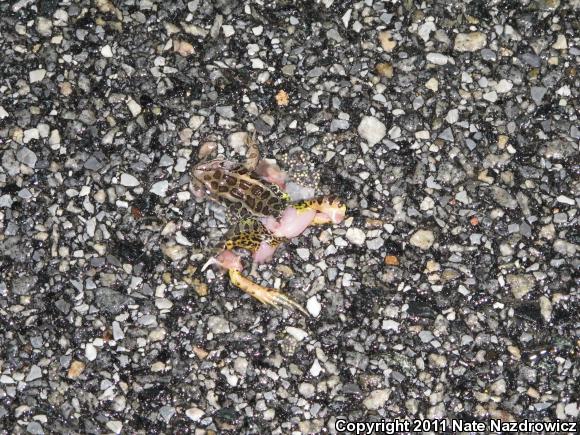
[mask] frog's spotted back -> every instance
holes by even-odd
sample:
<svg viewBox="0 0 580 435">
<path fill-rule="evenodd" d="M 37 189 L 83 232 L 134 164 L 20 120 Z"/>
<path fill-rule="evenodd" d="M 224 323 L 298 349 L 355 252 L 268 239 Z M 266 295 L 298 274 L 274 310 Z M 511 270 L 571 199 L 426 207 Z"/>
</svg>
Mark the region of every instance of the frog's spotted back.
<svg viewBox="0 0 580 435">
<path fill-rule="evenodd" d="M 288 204 L 288 196 L 275 185 L 260 179 L 258 175 L 243 166 L 233 166 L 228 162 L 221 160 L 215 160 L 195 167 L 192 175 L 203 184 L 212 198 L 219 202 L 223 203 L 238 214 L 248 213 L 255 216 L 270 216 L 279 217 Z"/>
</svg>

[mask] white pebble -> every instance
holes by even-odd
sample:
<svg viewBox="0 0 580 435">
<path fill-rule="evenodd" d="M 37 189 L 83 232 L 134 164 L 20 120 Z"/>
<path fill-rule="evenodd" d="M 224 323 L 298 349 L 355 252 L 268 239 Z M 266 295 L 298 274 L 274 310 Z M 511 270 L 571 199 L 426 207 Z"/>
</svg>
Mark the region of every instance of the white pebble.
<svg viewBox="0 0 580 435">
<path fill-rule="evenodd" d="M 566 37 L 562 34 L 559 34 L 556 41 L 552 46 L 555 49 L 568 49 Z"/>
<path fill-rule="evenodd" d="M 570 205 L 575 205 L 575 203 L 574 199 L 568 197 L 563 195 L 559 195 L 556 199 L 558 202 Z"/>
<path fill-rule="evenodd" d="M 352 9 L 348 9 L 341 19 L 345 28 L 349 28 L 348 27 L 352 12 Z"/>
<path fill-rule="evenodd" d="M 91 218 L 87 220 L 86 225 L 86 232 L 89 237 L 94 237 L 96 228 L 96 219 L 95 217 L 91 217 Z"/>
<path fill-rule="evenodd" d="M 247 147 L 246 142 L 248 138 L 248 133 L 243 131 L 239 132 L 235 132 L 229 135 L 228 139 L 228 143 L 230 147 L 234 150 L 239 153 Z"/>
<path fill-rule="evenodd" d="M 38 129 L 36 128 L 31 128 L 33 129 L 28 129 L 24 131 L 23 141 L 24 143 L 28 143 L 32 140 L 37 140 L 40 138 L 40 134 Z"/>
<path fill-rule="evenodd" d="M 87 343 L 85 347 L 85 356 L 89 361 L 93 361 L 96 359 L 97 355 L 97 350 L 95 346 L 91 343 Z"/>
<path fill-rule="evenodd" d="M 312 297 L 308 299 L 306 306 L 308 312 L 314 317 L 318 317 L 321 311 L 321 305 L 316 296 L 312 296 Z"/>
<path fill-rule="evenodd" d="M 435 204 L 434 200 L 430 197 L 425 197 L 422 201 L 420 205 L 420 209 L 423 211 L 425 211 L 433 209 Z"/>
<path fill-rule="evenodd" d="M 322 368 L 318 360 L 319 359 L 315 359 L 309 371 L 311 376 L 316 377 L 322 372 Z"/>
<path fill-rule="evenodd" d="M 357 245 L 363 245 L 366 239 L 366 235 L 361 229 L 352 227 L 348 229 L 346 233 L 346 237 L 351 243 Z"/>
<path fill-rule="evenodd" d="M 161 310 L 170 309 L 173 305 L 173 304 L 169 299 L 165 298 L 157 298 L 155 302 L 156 307 Z"/>
<path fill-rule="evenodd" d="M 235 34 L 235 30 L 233 26 L 229 25 L 223 25 L 222 28 L 223 33 L 225 37 L 229 37 Z"/>
<path fill-rule="evenodd" d="M 449 60 L 448 56 L 445 55 L 441 53 L 428 53 L 426 57 L 428 62 L 437 65 L 445 65 L 447 64 Z"/>
<path fill-rule="evenodd" d="M 201 420 L 204 415 L 204 411 L 199 408 L 195 407 L 194 407 L 187 409 L 185 413 L 188 418 L 195 422 L 197 422 Z"/>
<path fill-rule="evenodd" d="M 426 140 L 430 138 L 430 132 L 427 130 L 423 130 L 415 132 L 415 136 L 417 140 L 418 139 Z"/>
<path fill-rule="evenodd" d="M 386 127 L 381 121 L 376 118 L 372 116 L 364 116 L 361 121 L 358 127 L 358 132 L 361 137 L 371 146 L 373 146 L 382 140 L 386 134 Z"/>
<path fill-rule="evenodd" d="M 369 395 L 363 402 L 363 404 L 367 409 L 376 410 L 383 408 L 385 404 L 389 398 L 390 394 L 390 390 L 384 389 L 380 389 L 372 392 Z"/>
<path fill-rule="evenodd" d="M 510 81 L 505 79 L 501 79 L 497 84 L 495 87 L 496 92 L 499 93 L 506 93 L 510 91 L 513 87 L 513 83 Z"/>
<path fill-rule="evenodd" d="M 296 339 L 297 341 L 301 341 L 305 338 L 308 337 L 308 333 L 304 330 L 296 327 L 289 326 L 287 327 L 286 328 L 286 332 Z"/>
<path fill-rule="evenodd" d="M 184 246 L 176 244 L 168 244 L 161 245 L 161 250 L 166 256 L 175 261 L 181 260 L 187 256 L 188 252 Z"/>
<path fill-rule="evenodd" d="M 448 113 L 446 117 L 446 121 L 451 124 L 453 124 L 457 122 L 459 118 L 459 113 L 458 109 L 451 109 Z"/>
<path fill-rule="evenodd" d="M 429 41 L 431 33 L 436 31 L 436 26 L 434 22 L 432 21 L 426 21 L 425 23 L 418 27 L 418 34 L 423 40 L 425 42 Z"/>
<path fill-rule="evenodd" d="M 433 92 L 437 92 L 438 90 L 439 83 L 437 79 L 435 78 L 431 78 L 425 83 L 425 87 L 428 89 L 432 90 Z"/>
<path fill-rule="evenodd" d="M 120 180 L 120 184 L 127 187 L 134 187 L 139 185 L 140 183 L 138 179 L 132 175 L 127 173 L 122 173 L 121 176 Z"/>
<path fill-rule="evenodd" d="M 38 69 L 29 72 L 29 79 L 30 83 L 33 83 L 38 82 L 43 80 L 46 74 L 46 70 L 44 69 Z"/>
<path fill-rule="evenodd" d="M 131 98 L 127 101 L 127 105 L 133 117 L 137 116 L 141 113 L 142 109 L 140 105 L 134 100 Z"/>
<path fill-rule="evenodd" d="M 60 145 L 61 143 L 61 138 L 59 130 L 55 129 L 54 129 L 50 132 L 50 136 L 48 140 L 48 144 L 52 146 Z"/>
<path fill-rule="evenodd" d="M 434 241 L 434 235 L 432 231 L 428 230 L 418 230 L 412 235 L 410 239 L 410 243 L 414 246 L 421 248 L 419 249 L 427 250 L 433 245 Z"/>
<path fill-rule="evenodd" d="M 545 296 L 541 296 L 539 299 L 540 310 L 541 314 L 545 321 L 549 323 L 551 321 L 552 313 L 552 304 L 550 300 Z"/>
<path fill-rule="evenodd" d="M 298 248 L 296 251 L 300 258 L 305 261 L 309 259 L 310 255 L 310 253 L 309 249 L 305 248 Z"/>
<path fill-rule="evenodd" d="M 383 320 L 382 327 L 383 330 L 391 330 L 397 332 L 399 329 L 400 323 L 393 320 L 387 319 L 389 320 Z"/>
<path fill-rule="evenodd" d="M 118 420 L 111 420 L 106 423 L 107 428 L 116 434 L 120 434 L 122 430 L 123 426 L 122 422 Z"/>
<path fill-rule="evenodd" d="M 481 32 L 472 32 L 470 33 L 461 33 L 457 35 L 455 41 L 454 46 L 454 50 L 462 52 L 471 52 L 479 50 L 486 46 L 486 35 Z"/>
<path fill-rule="evenodd" d="M 189 120 L 188 125 L 191 129 L 195 131 L 196 130 L 202 125 L 206 117 L 197 115 L 192 115 Z"/>
<path fill-rule="evenodd" d="M 175 239 L 178 244 L 185 246 L 192 246 L 192 243 L 183 235 L 181 231 L 177 231 Z"/>
<path fill-rule="evenodd" d="M 150 192 L 155 194 L 161 197 L 165 197 L 169 186 L 169 184 L 167 180 L 163 180 L 156 183 L 151 187 Z"/>
<path fill-rule="evenodd" d="M 111 58 L 113 57 L 113 53 L 111 48 L 110 45 L 107 44 L 101 48 L 101 55 L 106 58 Z"/>
<path fill-rule="evenodd" d="M 494 89 L 494 91 L 486 92 L 488 93 L 483 94 L 483 98 L 488 101 L 493 103 L 497 101 L 498 95 L 497 97 L 497 93 Z"/>
</svg>

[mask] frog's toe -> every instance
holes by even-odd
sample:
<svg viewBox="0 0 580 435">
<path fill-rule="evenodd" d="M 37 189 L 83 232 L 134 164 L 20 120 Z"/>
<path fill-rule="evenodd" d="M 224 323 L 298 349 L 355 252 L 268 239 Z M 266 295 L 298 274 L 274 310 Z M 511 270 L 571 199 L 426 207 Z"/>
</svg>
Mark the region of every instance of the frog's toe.
<svg viewBox="0 0 580 435">
<path fill-rule="evenodd" d="M 264 304 L 272 306 L 276 308 L 282 308 L 282 307 L 293 310 L 295 309 L 308 316 L 307 311 L 301 306 L 283 293 L 275 289 L 258 285 L 242 275 L 238 270 L 230 269 L 229 274 L 230 279 L 233 284 L 259 301 Z"/>
<path fill-rule="evenodd" d="M 262 302 L 273 306 L 277 308 L 280 307 L 284 307 L 291 310 L 295 309 L 303 313 L 304 315 L 309 316 L 308 312 L 300 305 L 291 299 L 283 293 L 276 290 L 272 288 L 261 287 L 266 292 L 267 300 Z"/>
</svg>

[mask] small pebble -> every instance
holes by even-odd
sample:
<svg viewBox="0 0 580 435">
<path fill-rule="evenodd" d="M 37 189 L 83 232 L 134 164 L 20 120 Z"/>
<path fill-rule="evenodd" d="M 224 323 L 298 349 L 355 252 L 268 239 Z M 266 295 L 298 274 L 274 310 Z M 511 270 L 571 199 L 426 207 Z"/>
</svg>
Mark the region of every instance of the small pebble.
<svg viewBox="0 0 580 435">
<path fill-rule="evenodd" d="M 363 402 L 363 404 L 367 409 L 372 410 L 377 410 L 383 408 L 388 400 L 390 396 L 390 390 L 384 389 L 380 389 L 371 392 Z"/>
<path fill-rule="evenodd" d="M 318 317 L 322 309 L 322 307 L 316 296 L 312 296 L 312 297 L 308 299 L 306 306 L 307 311 L 314 317 Z"/>
<path fill-rule="evenodd" d="M 346 237 L 351 243 L 357 245 L 361 245 L 365 243 L 366 237 L 365 232 L 360 229 L 352 227 L 348 229 L 346 233 Z"/>
<path fill-rule="evenodd" d="M 29 75 L 29 79 L 30 83 L 35 83 L 43 80 L 46 75 L 46 70 L 44 69 L 36 69 L 38 70 L 34 70 L 30 71 Z"/>
<path fill-rule="evenodd" d="M 150 192 L 155 194 L 161 197 L 165 197 L 168 189 L 169 188 L 169 184 L 167 180 L 157 182 L 151 186 Z"/>
<path fill-rule="evenodd" d="M 87 343 L 85 347 L 85 357 L 86 357 L 88 361 L 93 361 L 96 359 L 97 355 L 97 351 L 96 347 L 92 344 L 91 343 Z"/>
<path fill-rule="evenodd" d="M 142 108 L 141 107 L 136 101 L 131 98 L 127 101 L 127 105 L 133 117 L 137 116 L 142 112 Z"/>
<path fill-rule="evenodd" d="M 195 407 L 194 407 L 187 409 L 185 412 L 186 416 L 191 420 L 195 422 L 199 422 L 203 417 L 205 414 L 203 410 L 199 408 Z"/>
<path fill-rule="evenodd" d="M 376 118 L 372 116 L 364 116 L 361 121 L 358 127 L 358 132 L 361 137 L 371 146 L 373 146 L 380 142 L 385 137 L 386 133 L 386 127 L 381 121 Z"/>
<path fill-rule="evenodd" d="M 112 58 L 113 56 L 113 52 L 110 46 L 110 45 L 107 44 L 101 48 L 101 55 L 106 58 Z"/>
<path fill-rule="evenodd" d="M 433 245 L 435 238 L 433 232 L 429 230 L 418 230 L 411 236 L 410 241 L 411 244 L 423 250 L 428 250 Z"/>
<path fill-rule="evenodd" d="M 485 47 L 487 38 L 485 34 L 481 32 L 473 32 L 469 33 L 461 33 L 456 36 L 454 46 L 454 50 L 462 52 L 473 52 L 481 49 Z"/>
<path fill-rule="evenodd" d="M 425 83 L 425 87 L 428 89 L 432 90 L 433 92 L 437 92 L 439 88 L 439 83 L 437 79 L 435 78 L 431 78 Z"/>
<path fill-rule="evenodd" d="M 138 179 L 132 175 L 127 173 L 122 173 L 120 179 L 120 184 L 127 187 L 134 187 L 139 185 L 140 183 Z"/>
</svg>

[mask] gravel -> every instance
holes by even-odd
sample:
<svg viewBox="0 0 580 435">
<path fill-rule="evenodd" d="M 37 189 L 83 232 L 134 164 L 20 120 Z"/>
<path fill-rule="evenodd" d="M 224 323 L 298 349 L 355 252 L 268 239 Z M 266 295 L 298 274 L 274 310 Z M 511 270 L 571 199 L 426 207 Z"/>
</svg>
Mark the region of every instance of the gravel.
<svg viewBox="0 0 580 435">
<path fill-rule="evenodd" d="M 534 0 L 522 2 L 351 2 L 203 2 L 21 1 L 0 3 L 0 218 L 0 427 L 7 433 L 333 433 L 339 416 L 352 421 L 434 418 L 470 420 L 576 421 L 578 417 L 578 218 L 579 100 L 577 2 Z M 188 175 L 193 164 L 216 155 L 239 162 L 246 153 L 246 137 L 255 132 L 262 153 L 293 175 L 292 190 L 302 183 L 317 195 L 335 195 L 348 206 L 347 218 L 340 225 L 314 227 L 279 248 L 272 263 L 255 267 L 251 279 L 284 292 L 305 307 L 310 316 L 266 307 L 234 288 L 216 268 L 201 269 L 232 223 L 232 213 L 214 202 L 199 199 Z"/>
</svg>

